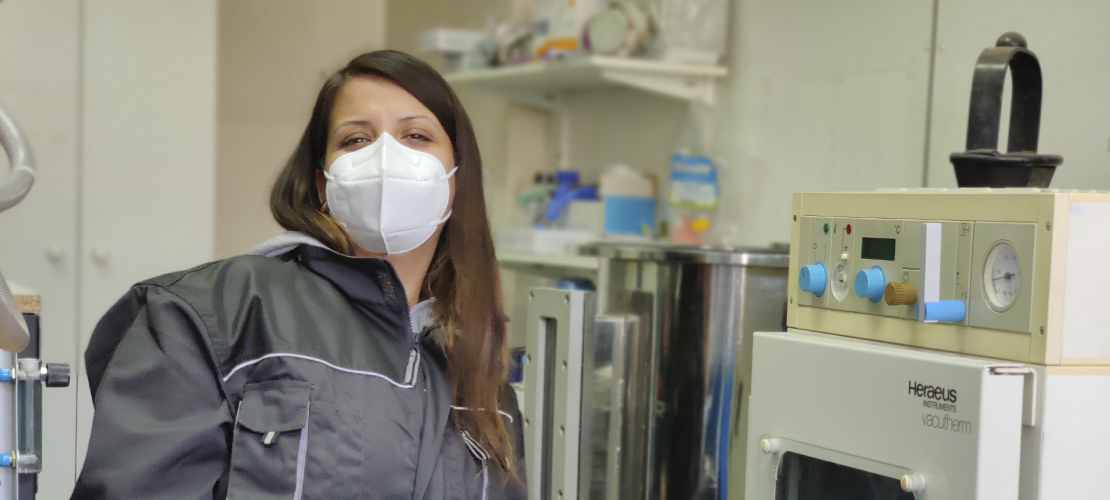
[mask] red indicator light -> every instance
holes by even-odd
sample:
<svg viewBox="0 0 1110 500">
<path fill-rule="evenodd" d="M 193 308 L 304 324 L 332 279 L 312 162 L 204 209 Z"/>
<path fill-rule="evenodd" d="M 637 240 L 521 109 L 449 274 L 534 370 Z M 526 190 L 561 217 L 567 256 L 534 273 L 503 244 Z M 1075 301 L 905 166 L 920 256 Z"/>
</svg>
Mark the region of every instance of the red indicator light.
<svg viewBox="0 0 1110 500">
<path fill-rule="evenodd" d="M 846 233 L 850 235 L 852 231 L 852 228 L 850 224 L 848 225 L 846 225 L 845 229 Z"/>
</svg>

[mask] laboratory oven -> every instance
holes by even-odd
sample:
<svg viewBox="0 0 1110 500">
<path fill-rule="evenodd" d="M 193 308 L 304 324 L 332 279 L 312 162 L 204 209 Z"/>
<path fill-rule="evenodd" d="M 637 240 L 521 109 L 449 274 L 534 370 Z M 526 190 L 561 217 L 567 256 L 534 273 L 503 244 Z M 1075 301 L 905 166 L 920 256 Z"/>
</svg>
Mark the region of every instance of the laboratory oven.
<svg viewBox="0 0 1110 500">
<path fill-rule="evenodd" d="M 1100 291 L 1110 280 L 1106 257 L 1110 242 L 1110 194 L 1030 188 L 893 190 L 864 193 L 803 193 L 794 195 L 787 320 L 789 332 L 755 334 L 747 443 L 736 451 L 746 456 L 746 499 L 1057 499 L 1110 498 L 1110 488 L 1103 480 L 1110 467 L 1110 329 L 1104 319 L 1110 302 Z"/>
</svg>

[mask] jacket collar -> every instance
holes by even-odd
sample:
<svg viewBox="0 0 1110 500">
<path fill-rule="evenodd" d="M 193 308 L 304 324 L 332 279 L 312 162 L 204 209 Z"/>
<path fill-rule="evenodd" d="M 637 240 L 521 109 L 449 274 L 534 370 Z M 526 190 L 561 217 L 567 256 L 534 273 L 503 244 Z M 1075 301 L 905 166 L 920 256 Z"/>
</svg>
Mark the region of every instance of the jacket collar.
<svg viewBox="0 0 1110 500">
<path fill-rule="evenodd" d="M 434 325 L 434 298 L 423 300 L 409 310 L 403 286 L 391 263 L 381 258 L 353 257 L 338 253 L 310 235 L 295 231 L 286 231 L 255 247 L 247 253 L 253 255 L 295 260 L 326 279 L 354 301 L 362 305 L 404 310 L 408 309 L 410 333 L 416 335 L 428 332 Z"/>
<path fill-rule="evenodd" d="M 321 248 L 328 248 L 326 245 L 308 234 L 296 231 L 286 231 L 266 241 L 247 252 L 248 255 L 264 256 L 269 257 L 276 257 L 284 254 L 303 244 Z"/>
<path fill-rule="evenodd" d="M 385 308 L 408 314 L 408 304 L 404 289 L 392 265 L 384 259 L 345 256 L 326 248 L 303 244 L 278 257 L 284 260 L 294 260 L 331 283 L 353 301 L 361 306 L 373 308 Z"/>
</svg>

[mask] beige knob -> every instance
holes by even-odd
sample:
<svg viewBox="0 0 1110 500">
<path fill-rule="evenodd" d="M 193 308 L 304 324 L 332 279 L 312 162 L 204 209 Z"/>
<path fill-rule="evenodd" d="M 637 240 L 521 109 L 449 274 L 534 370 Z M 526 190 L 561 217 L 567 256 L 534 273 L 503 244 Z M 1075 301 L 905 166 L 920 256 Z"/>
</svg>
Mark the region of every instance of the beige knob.
<svg viewBox="0 0 1110 500">
<path fill-rule="evenodd" d="M 915 288 L 909 283 L 895 282 L 889 282 L 884 289 L 884 300 L 889 305 L 910 305 L 915 303 L 917 298 L 917 293 Z"/>
<path fill-rule="evenodd" d="M 900 485 L 903 490 L 907 492 L 920 493 L 925 489 L 925 478 L 919 474 L 905 474 L 900 477 Z"/>
</svg>

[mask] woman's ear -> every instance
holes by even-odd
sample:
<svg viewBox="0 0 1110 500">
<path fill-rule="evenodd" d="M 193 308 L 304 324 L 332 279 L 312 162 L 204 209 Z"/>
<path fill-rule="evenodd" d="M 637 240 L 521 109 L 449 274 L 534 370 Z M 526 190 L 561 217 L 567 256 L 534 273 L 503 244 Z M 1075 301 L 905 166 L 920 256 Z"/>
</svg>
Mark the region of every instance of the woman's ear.
<svg viewBox="0 0 1110 500">
<path fill-rule="evenodd" d="M 315 169 L 315 185 L 317 190 L 318 198 L 321 202 L 321 211 L 327 212 L 326 184 L 326 180 L 322 169 Z"/>
</svg>

